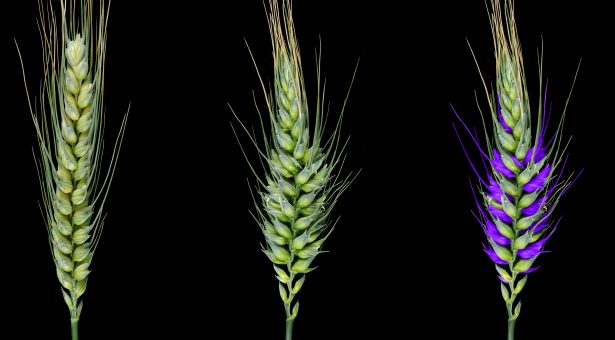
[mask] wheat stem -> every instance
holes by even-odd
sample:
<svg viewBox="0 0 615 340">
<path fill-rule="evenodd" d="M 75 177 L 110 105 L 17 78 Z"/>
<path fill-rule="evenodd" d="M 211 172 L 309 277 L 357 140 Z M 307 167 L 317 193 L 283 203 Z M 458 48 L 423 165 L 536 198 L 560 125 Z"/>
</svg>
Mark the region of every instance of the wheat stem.
<svg viewBox="0 0 615 340">
<path fill-rule="evenodd" d="M 507 340 L 514 340 L 514 336 L 515 328 L 516 318 L 509 318 L 508 323 L 508 329 L 507 336 Z M 511 305 L 512 307 L 512 304 L 508 304 Z"/>
<path fill-rule="evenodd" d="M 285 340 L 292 340 L 292 334 L 294 318 L 287 318 L 286 323 L 285 336 Z"/>
<path fill-rule="evenodd" d="M 513 270 L 513 266 L 511 264 L 509 267 L 510 272 L 512 273 L 510 282 L 508 284 L 510 293 L 511 292 L 509 300 L 505 301 L 508 315 L 508 336 L 507 340 L 514 340 L 514 331 L 515 325 L 518 315 L 515 315 L 514 309 L 513 305 L 516 299 L 517 295 L 514 283 L 516 282 L 518 274 Z"/>
<path fill-rule="evenodd" d="M 78 326 L 79 318 L 71 318 L 71 332 L 72 340 L 78 340 Z"/>
</svg>

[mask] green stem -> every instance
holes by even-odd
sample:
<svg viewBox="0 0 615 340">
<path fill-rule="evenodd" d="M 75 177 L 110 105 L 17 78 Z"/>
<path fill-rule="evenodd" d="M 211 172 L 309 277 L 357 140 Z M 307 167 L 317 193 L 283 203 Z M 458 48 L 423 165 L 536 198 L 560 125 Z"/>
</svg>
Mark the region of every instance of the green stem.
<svg viewBox="0 0 615 340">
<path fill-rule="evenodd" d="M 513 264 L 516 259 L 516 250 L 513 250 L 513 262 L 511 262 L 509 268 L 512 274 L 512 278 L 509 284 L 510 296 L 509 301 L 506 301 L 506 305 L 508 314 L 508 325 L 507 340 L 514 340 L 514 331 L 516 319 L 519 315 L 515 315 L 515 313 L 513 309 L 517 294 L 515 291 L 515 283 L 517 280 L 517 273 L 513 269 Z"/>
<path fill-rule="evenodd" d="M 515 323 L 516 319 L 514 318 L 510 318 L 508 321 L 508 333 L 507 340 L 514 340 L 514 335 Z"/>
<path fill-rule="evenodd" d="M 79 319 L 77 318 L 71 318 L 71 330 L 72 340 L 78 340 L 78 325 Z"/>
<path fill-rule="evenodd" d="M 286 327 L 285 340 L 292 340 L 292 331 L 294 318 L 287 318 L 286 323 Z"/>
<path fill-rule="evenodd" d="M 515 242 L 520 235 L 519 231 L 516 227 L 517 219 L 513 223 L 513 227 L 515 231 L 515 236 L 511 243 L 510 248 L 512 254 L 512 260 L 509 264 L 509 268 L 511 275 L 511 279 L 508 285 L 509 289 L 510 296 L 508 301 L 506 301 L 506 305 L 508 314 L 508 323 L 507 340 L 514 340 L 514 331 L 516 319 L 519 315 L 515 315 L 513 308 L 517 296 L 515 284 L 517 280 L 517 273 L 514 269 L 514 264 L 517 259 L 517 251 L 514 246 Z M 517 208 L 519 206 L 519 202 L 521 195 L 521 186 L 517 186 L 519 193 L 514 198 L 514 203 Z"/>
</svg>

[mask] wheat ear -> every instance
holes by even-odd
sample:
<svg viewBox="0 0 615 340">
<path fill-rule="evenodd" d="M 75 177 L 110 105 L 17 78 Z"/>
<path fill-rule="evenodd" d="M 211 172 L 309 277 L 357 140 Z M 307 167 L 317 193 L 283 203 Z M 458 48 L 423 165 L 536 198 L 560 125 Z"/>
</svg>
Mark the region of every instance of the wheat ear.
<svg viewBox="0 0 615 340">
<path fill-rule="evenodd" d="M 262 250 L 272 263 L 275 274 L 279 282 L 279 291 L 286 313 L 286 339 L 291 340 L 293 323 L 298 314 L 299 306 L 296 295 L 304 285 L 306 274 L 314 269 L 313 262 L 333 228 L 330 218 L 330 214 L 338 199 L 351 182 L 353 177 L 340 178 L 338 174 L 343 162 L 343 146 L 340 142 L 340 126 L 343 110 L 329 140 L 323 140 L 325 123 L 319 85 L 317 108 L 313 117 L 314 121 L 311 125 L 299 51 L 293 24 L 291 0 L 283 0 L 279 6 L 277 0 L 271 0 L 268 9 L 268 19 L 273 49 L 274 73 L 272 94 L 266 97 L 271 132 L 266 134 L 262 115 L 261 123 L 265 137 L 264 146 L 260 147 L 255 143 L 262 158 L 267 174 L 257 188 L 261 204 L 256 203 L 257 211 L 256 219 L 265 237 L 266 243 Z M 244 127 L 254 143 L 256 138 Z M 258 178 L 259 174 L 251 166 Z"/>
<path fill-rule="evenodd" d="M 83 305 L 83 295 L 86 289 L 91 264 L 104 224 L 103 208 L 117 162 L 117 157 L 125 129 L 127 113 L 124 117 L 111 157 L 109 166 L 105 171 L 102 167 L 103 127 L 104 123 L 103 105 L 104 65 L 106 46 L 107 18 L 109 3 L 102 0 L 95 4 L 93 0 L 60 0 L 61 17 L 59 24 L 51 4 L 47 7 L 39 2 L 41 32 L 45 78 L 42 86 L 39 106 L 30 104 L 30 109 L 38 139 L 40 153 L 36 160 L 43 198 L 42 208 L 54 262 L 63 297 L 70 311 L 72 338 L 78 339 L 78 323 Z"/>
<path fill-rule="evenodd" d="M 508 340 L 514 340 L 515 323 L 521 312 L 521 302 L 516 299 L 526 284 L 529 273 L 539 268 L 535 263 L 539 255 L 545 252 L 543 248 L 556 229 L 559 220 L 553 218 L 554 209 L 562 196 L 578 178 L 572 175 L 564 177 L 566 142 L 562 144 L 563 136 L 562 132 L 568 99 L 560 120 L 552 136 L 548 137 L 550 109 L 546 106 L 547 86 L 542 91 L 542 53 L 540 57 L 540 96 L 537 113 L 533 116 L 531 111 L 521 50 L 515 23 L 513 0 L 504 0 L 502 6 L 499 0 L 492 0 L 489 10 L 495 50 L 496 68 L 496 78 L 495 89 L 489 92 L 486 85 L 492 124 L 492 132 L 485 126 L 487 145 L 486 151 L 480 146 L 476 135 L 457 115 L 464 128 L 478 148 L 485 164 L 490 164 L 486 176 L 481 176 L 475 165 L 470 162 L 479 179 L 482 205 L 475 196 L 478 213 L 474 215 L 486 234 L 488 243 L 483 248 L 495 265 L 508 315 Z"/>
</svg>

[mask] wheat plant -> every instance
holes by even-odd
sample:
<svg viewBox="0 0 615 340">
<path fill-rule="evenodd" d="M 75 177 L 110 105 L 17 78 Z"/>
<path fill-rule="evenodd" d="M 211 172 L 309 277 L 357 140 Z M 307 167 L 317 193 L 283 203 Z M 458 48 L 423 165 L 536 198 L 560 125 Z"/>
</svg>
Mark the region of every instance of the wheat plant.
<svg viewBox="0 0 615 340">
<path fill-rule="evenodd" d="M 567 157 L 565 153 L 569 141 L 563 141 L 562 129 L 570 94 L 554 132 L 548 134 L 550 110 L 547 106 L 547 81 L 543 92 L 542 69 L 542 52 L 539 56 L 540 97 L 535 115 L 531 110 L 521 50 L 516 28 L 513 0 L 492 0 L 489 12 L 495 50 L 496 81 L 495 88 L 489 91 L 483 78 L 488 100 L 492 126 L 487 126 L 483 116 L 484 132 L 487 136 L 486 148 L 480 145 L 476 133 L 466 125 L 455 112 L 464 128 L 480 151 L 486 174 L 481 176 L 478 168 L 468 159 L 480 182 L 480 199 L 474 194 L 478 212 L 475 216 L 487 236 L 487 243 L 483 249 L 495 265 L 508 315 L 508 340 L 514 339 L 515 323 L 521 311 L 521 302 L 517 299 L 528 279 L 528 274 L 539 268 L 535 263 L 539 255 L 546 252 L 545 245 L 556 229 L 559 221 L 554 215 L 554 210 L 563 195 L 575 181 L 577 177 L 563 175 Z M 463 152 L 468 155 L 462 142 Z"/>
<path fill-rule="evenodd" d="M 272 263 L 286 315 L 286 339 L 291 340 L 293 323 L 298 314 L 299 304 L 296 296 L 304 285 L 308 273 L 314 269 L 314 260 L 322 251 L 324 243 L 336 224 L 331 218 L 331 213 L 339 197 L 347 188 L 354 177 L 350 174 L 344 177 L 339 176 L 343 163 L 343 151 L 346 143 L 341 141 L 340 128 L 347 96 L 336 124 L 329 137 L 325 139 L 326 116 L 323 112 L 323 102 L 320 83 L 320 54 L 318 54 L 317 76 L 318 86 L 315 112 L 309 112 L 299 48 L 296 38 L 292 14 L 291 0 L 270 0 L 267 9 L 269 27 L 273 50 L 273 87 L 270 93 L 263 87 L 266 99 L 267 113 L 263 115 L 259 110 L 264 141 L 259 146 L 255 136 L 239 121 L 257 150 L 266 175 L 262 178 L 254 165 L 249 164 L 258 181 L 254 196 L 257 213 L 253 215 L 265 238 L 262 251 Z M 249 158 L 242 146 L 242 151 L 250 163 Z M 265 124 L 268 115 L 269 127 Z"/>
<path fill-rule="evenodd" d="M 104 226 L 103 208 L 115 169 L 128 115 L 125 114 L 106 169 L 103 163 L 104 108 L 103 99 L 107 22 L 109 2 L 102 0 L 59 0 L 59 19 L 53 5 L 39 1 L 39 24 L 43 53 L 44 77 L 38 102 L 32 102 L 28 93 L 28 101 L 38 141 L 39 151 L 35 156 L 42 194 L 41 208 L 47 229 L 51 252 L 64 300 L 70 313 L 72 339 L 78 339 L 78 324 L 83 305 L 83 295 L 86 289 L 92 260 Z"/>
</svg>

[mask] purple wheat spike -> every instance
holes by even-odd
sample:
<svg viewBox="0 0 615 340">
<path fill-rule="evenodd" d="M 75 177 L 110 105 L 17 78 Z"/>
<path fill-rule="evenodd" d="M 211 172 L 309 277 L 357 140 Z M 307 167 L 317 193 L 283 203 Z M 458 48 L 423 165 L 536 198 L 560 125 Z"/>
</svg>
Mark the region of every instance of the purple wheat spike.
<svg viewBox="0 0 615 340">
<path fill-rule="evenodd" d="M 562 139 L 561 122 L 555 132 L 547 135 L 550 112 L 546 112 L 547 84 L 541 96 L 536 114 L 532 115 L 526 86 L 520 46 L 513 17 L 513 0 L 491 0 L 490 19 L 495 45 L 496 67 L 496 81 L 493 93 L 488 93 L 490 111 L 493 124 L 492 136 L 487 136 L 486 148 L 479 143 L 476 135 L 453 109 L 462 126 L 478 149 L 487 172 L 482 174 L 472 161 L 455 125 L 455 131 L 462 144 L 462 149 L 479 181 L 479 195 L 473 190 L 478 213 L 474 215 L 484 231 L 487 239 L 483 246 L 484 251 L 495 265 L 508 313 L 508 340 L 513 340 L 515 323 L 520 313 L 521 302 L 516 300 L 526 283 L 528 274 L 538 269 L 535 262 L 540 254 L 547 252 L 544 247 L 553 234 L 558 224 L 553 222 L 552 213 L 559 200 L 578 177 L 562 177 L 566 159 L 560 149 Z M 565 110 L 560 118 L 563 123 Z"/>
</svg>

